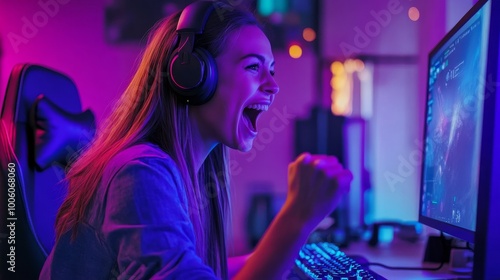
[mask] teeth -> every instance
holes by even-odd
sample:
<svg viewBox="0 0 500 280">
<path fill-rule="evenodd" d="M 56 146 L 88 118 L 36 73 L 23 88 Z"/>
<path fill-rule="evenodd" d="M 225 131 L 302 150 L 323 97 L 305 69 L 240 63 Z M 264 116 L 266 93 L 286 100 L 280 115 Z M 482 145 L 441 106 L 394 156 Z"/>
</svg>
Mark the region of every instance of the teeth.
<svg viewBox="0 0 500 280">
<path fill-rule="evenodd" d="M 247 108 L 263 111 L 268 111 L 269 107 L 269 105 L 259 104 L 254 104 L 247 106 Z"/>
</svg>

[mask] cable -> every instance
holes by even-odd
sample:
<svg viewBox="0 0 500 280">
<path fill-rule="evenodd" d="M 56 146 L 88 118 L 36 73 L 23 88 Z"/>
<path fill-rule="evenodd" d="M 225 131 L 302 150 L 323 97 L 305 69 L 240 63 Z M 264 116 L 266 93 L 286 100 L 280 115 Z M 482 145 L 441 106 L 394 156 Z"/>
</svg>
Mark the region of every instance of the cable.
<svg viewBox="0 0 500 280">
<path fill-rule="evenodd" d="M 444 259 L 443 261 L 441 261 L 440 265 L 436 267 L 399 267 L 389 266 L 384 264 L 373 262 L 367 263 L 366 266 L 379 266 L 387 269 L 394 270 L 418 270 L 435 271 L 439 270 L 443 267 L 444 263 Z"/>
</svg>

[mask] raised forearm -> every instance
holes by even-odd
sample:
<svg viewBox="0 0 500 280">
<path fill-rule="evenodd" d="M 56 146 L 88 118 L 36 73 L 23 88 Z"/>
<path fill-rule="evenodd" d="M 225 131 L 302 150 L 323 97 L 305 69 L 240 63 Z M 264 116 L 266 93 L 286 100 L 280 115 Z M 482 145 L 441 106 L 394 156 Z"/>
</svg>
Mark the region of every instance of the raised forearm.
<svg viewBox="0 0 500 280">
<path fill-rule="evenodd" d="M 294 260 L 298 254 L 299 250 L 306 241 L 313 227 L 308 225 L 298 220 L 296 215 L 288 208 L 284 207 L 275 218 L 257 246 L 254 252 L 239 272 L 233 279 L 283 279 L 293 265 Z"/>
</svg>

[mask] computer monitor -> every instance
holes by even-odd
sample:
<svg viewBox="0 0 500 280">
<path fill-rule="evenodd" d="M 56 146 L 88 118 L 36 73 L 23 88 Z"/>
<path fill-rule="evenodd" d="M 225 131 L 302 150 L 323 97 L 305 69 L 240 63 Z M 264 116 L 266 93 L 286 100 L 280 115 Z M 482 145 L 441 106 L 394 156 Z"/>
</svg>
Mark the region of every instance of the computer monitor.
<svg viewBox="0 0 500 280">
<path fill-rule="evenodd" d="M 500 256 L 500 204 L 498 200 L 500 196 L 500 95 L 500 20 L 500 0 L 479 0 L 472 8 L 429 54 L 428 85 L 424 134 L 424 146 L 421 182 L 419 221 L 437 229 L 467 241 L 474 243 L 474 258 L 473 279 L 500 279 L 500 267 L 498 263 Z"/>
<path fill-rule="evenodd" d="M 484 0 L 478 2 L 440 42 L 429 54 L 426 108 L 424 132 L 424 143 L 421 181 L 419 221 L 432 227 L 466 241 L 473 242 L 476 229 L 476 222 L 481 164 L 481 154 L 483 134 L 490 133 L 488 128 L 483 125 L 485 102 L 493 100 L 488 83 L 491 78 L 487 76 L 489 36 L 490 37 L 491 1 Z"/>
</svg>

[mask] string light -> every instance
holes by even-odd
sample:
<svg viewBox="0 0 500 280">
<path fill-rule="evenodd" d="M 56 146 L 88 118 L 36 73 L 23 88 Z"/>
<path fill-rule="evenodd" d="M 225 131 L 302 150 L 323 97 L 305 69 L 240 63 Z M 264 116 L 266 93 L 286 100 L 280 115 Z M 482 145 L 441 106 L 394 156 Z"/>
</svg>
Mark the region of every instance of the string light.
<svg viewBox="0 0 500 280">
<path fill-rule="evenodd" d="M 333 114 L 338 115 L 349 115 L 351 110 L 350 102 L 350 87 L 348 83 L 348 78 L 346 69 L 344 63 L 338 61 L 334 61 L 330 66 L 332 77 L 330 83 L 332 88 L 331 95 L 332 104 L 331 105 L 331 110 Z"/>
<path fill-rule="evenodd" d="M 418 9 L 419 8 L 414 7 L 410 7 L 408 11 L 408 17 L 413 21 L 418 21 L 419 17 L 420 17 L 420 13 Z"/>
<path fill-rule="evenodd" d="M 347 116 L 352 114 L 353 88 L 352 82 L 353 78 L 353 73 L 362 73 L 365 68 L 364 62 L 359 59 L 347 59 L 345 62 L 335 61 L 330 65 L 330 69 L 332 76 L 330 81 L 331 89 L 331 98 L 332 102 L 331 107 L 332 114 Z"/>
<path fill-rule="evenodd" d="M 306 29 L 305 27 L 302 33 L 304 40 L 311 42 L 315 40 L 316 36 L 316 31 L 315 33 L 314 29 L 307 27 Z"/>
<path fill-rule="evenodd" d="M 293 58 L 297 59 L 301 57 L 302 55 L 302 49 L 299 45 L 295 44 L 294 44 L 289 47 L 289 55 Z"/>
</svg>

